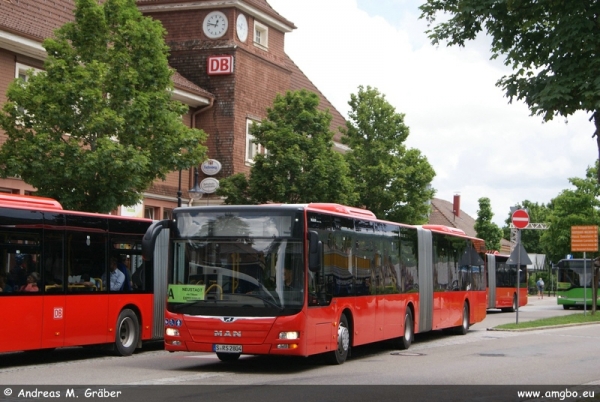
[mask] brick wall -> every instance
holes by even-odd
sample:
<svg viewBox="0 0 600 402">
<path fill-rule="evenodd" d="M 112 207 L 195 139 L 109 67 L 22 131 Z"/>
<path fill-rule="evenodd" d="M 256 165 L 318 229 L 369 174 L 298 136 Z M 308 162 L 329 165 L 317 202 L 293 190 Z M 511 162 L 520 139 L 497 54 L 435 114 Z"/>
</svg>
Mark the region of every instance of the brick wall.
<svg viewBox="0 0 600 402">
<path fill-rule="evenodd" d="M 222 171 L 214 177 L 218 179 L 242 172 L 249 173 L 249 166 L 245 163 L 246 145 L 246 122 L 248 118 L 260 120 L 266 117 L 266 109 L 272 105 L 276 95 L 290 89 L 290 72 L 287 68 L 284 46 L 284 33 L 269 27 L 268 50 L 253 45 L 253 33 L 254 19 L 247 15 L 250 29 L 247 42 L 238 42 L 234 27 L 239 10 L 231 8 L 221 10 L 229 17 L 229 30 L 221 39 L 210 40 L 202 33 L 202 22 L 205 15 L 212 10 L 193 10 L 147 14 L 161 21 L 167 32 L 166 41 L 170 49 L 169 63 L 184 77 L 215 95 L 216 100 L 213 108 L 199 114 L 196 119 L 196 127 L 204 130 L 209 135 L 206 144 L 209 150 L 209 157 L 221 161 Z M 207 76 L 207 58 L 213 55 L 233 55 L 235 65 L 233 74 L 224 76 Z M 204 174 L 200 172 L 200 181 L 204 178 Z"/>
</svg>

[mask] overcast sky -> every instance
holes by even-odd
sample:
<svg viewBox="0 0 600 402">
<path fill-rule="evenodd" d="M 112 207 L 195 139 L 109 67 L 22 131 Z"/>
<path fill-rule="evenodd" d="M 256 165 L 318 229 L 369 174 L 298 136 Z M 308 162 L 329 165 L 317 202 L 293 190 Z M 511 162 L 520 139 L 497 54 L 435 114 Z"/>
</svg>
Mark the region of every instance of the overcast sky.
<svg viewBox="0 0 600 402">
<path fill-rule="evenodd" d="M 406 145 L 420 150 L 437 173 L 432 183 L 437 197 L 451 202 L 455 194 L 461 195 L 461 209 L 476 219 L 479 198 L 488 197 L 491 201 L 495 224 L 503 226 L 512 206 L 524 200 L 546 204 L 564 189 L 571 188 L 568 178 L 585 176 L 586 169 L 594 164 L 597 154 L 593 125 L 584 112 L 571 116 L 566 123 L 563 117 L 544 124 L 540 116 L 531 116 L 526 105 L 518 102 L 510 104 L 501 89 L 495 86 L 496 81 L 510 71 L 503 64 L 503 60 L 490 61 L 489 39 L 482 37 L 462 48 L 431 45 L 425 34 L 426 22 L 418 19 L 421 0 L 267 0 L 274 9 L 298 27 L 286 36 L 286 52 L 338 110 L 347 118 L 349 95 L 355 93 L 360 85 L 377 88 L 404 118 L 411 131 Z"/>
</svg>

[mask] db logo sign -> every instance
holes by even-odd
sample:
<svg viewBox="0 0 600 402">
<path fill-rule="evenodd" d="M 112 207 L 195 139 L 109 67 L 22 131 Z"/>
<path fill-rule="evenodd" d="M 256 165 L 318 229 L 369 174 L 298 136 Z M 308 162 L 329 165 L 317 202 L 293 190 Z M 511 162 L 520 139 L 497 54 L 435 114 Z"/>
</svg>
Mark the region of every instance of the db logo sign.
<svg viewBox="0 0 600 402">
<path fill-rule="evenodd" d="M 208 65 L 207 67 L 208 75 L 224 75 L 233 74 L 234 62 L 233 56 L 225 56 L 210 56 L 208 59 Z"/>
</svg>

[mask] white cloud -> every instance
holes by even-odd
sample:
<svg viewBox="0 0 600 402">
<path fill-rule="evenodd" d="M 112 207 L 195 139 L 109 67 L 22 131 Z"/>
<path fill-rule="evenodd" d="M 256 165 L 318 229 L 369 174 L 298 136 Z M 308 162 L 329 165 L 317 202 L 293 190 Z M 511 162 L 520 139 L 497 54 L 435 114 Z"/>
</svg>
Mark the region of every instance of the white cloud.
<svg viewBox="0 0 600 402">
<path fill-rule="evenodd" d="M 596 142 L 591 138 L 594 129 L 584 112 L 571 117 L 567 125 L 561 117 L 544 124 L 540 116 L 531 116 L 527 107 L 518 101 L 510 105 L 502 90 L 495 86 L 496 81 L 509 71 L 500 60 L 490 61 L 489 39 L 482 37 L 462 48 L 431 45 L 425 34 L 426 22 L 420 20 L 416 2 L 409 0 L 364 1 L 346 0 L 268 0 L 274 9 L 299 28 L 286 35 L 286 52 L 343 115 L 347 115 L 349 95 L 356 92 L 359 85 L 376 87 L 400 113 L 404 113 L 411 133 L 407 142 L 408 146 L 419 149 L 429 160 L 437 174 L 433 182 L 437 197 L 451 201 L 455 193 L 461 193 L 461 208 L 476 219 L 479 197 L 490 197 L 496 223 L 502 225 L 512 206 L 524 200 L 545 204 L 569 186 L 568 177 L 584 177 L 586 168 L 594 163 L 597 156 Z"/>
</svg>

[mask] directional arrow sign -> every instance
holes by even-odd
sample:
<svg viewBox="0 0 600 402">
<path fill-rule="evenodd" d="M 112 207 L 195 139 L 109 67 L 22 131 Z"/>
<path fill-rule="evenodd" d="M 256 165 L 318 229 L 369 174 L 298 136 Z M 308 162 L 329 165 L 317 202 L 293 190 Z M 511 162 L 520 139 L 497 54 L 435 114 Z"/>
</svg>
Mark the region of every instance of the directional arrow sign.
<svg viewBox="0 0 600 402">
<path fill-rule="evenodd" d="M 522 229 L 528 226 L 529 222 L 529 215 L 527 211 L 523 209 L 518 209 L 513 213 L 512 218 L 512 222 L 515 227 L 519 229 Z"/>
</svg>

